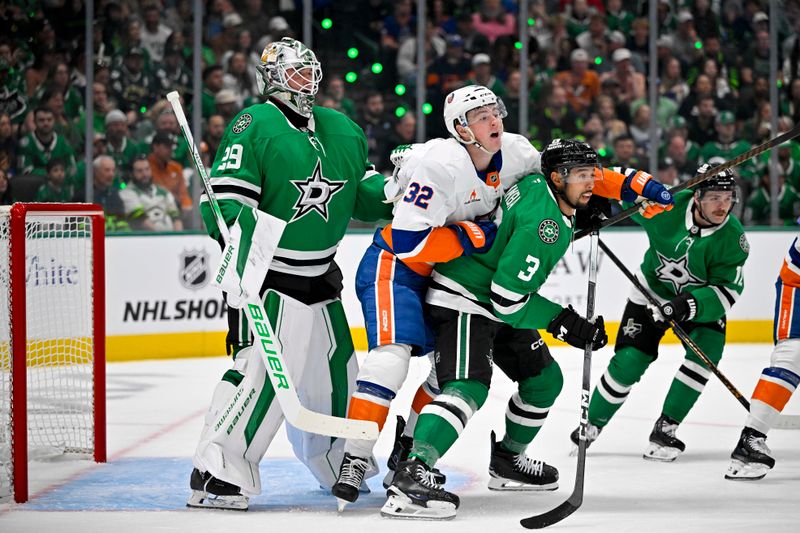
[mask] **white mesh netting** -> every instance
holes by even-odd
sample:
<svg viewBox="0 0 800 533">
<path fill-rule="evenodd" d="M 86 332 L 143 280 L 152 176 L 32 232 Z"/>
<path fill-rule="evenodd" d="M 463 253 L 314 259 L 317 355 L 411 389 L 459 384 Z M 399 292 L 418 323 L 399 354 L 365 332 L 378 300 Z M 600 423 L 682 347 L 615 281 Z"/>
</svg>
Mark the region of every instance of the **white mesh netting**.
<svg viewBox="0 0 800 533">
<path fill-rule="evenodd" d="M 91 453 L 94 445 L 93 416 L 93 360 L 92 259 L 91 218 L 87 216 L 47 215 L 28 215 L 25 225 L 26 253 L 24 265 L 26 282 L 27 370 L 27 415 L 29 459 L 40 459 L 64 453 Z M 14 441 L 10 423 L 15 411 L 21 407 L 11 405 L 11 358 L 9 349 L 11 334 L 18 331 L 10 319 L 9 289 L 9 219 L 0 212 L 0 298 L 4 303 L 0 304 L 0 365 L 2 369 L 2 409 L 0 413 L 0 459 L 0 498 L 11 493 L 13 474 L 11 467 Z"/>
</svg>

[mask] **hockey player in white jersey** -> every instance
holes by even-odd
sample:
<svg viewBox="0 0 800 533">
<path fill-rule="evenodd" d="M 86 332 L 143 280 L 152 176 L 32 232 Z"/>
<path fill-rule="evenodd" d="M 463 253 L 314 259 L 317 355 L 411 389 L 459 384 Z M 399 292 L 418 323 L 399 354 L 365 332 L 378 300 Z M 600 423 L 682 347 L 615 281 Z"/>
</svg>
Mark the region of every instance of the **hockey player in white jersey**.
<svg viewBox="0 0 800 533">
<path fill-rule="evenodd" d="M 776 299 L 773 336 L 775 344 L 770 361 L 770 366 L 763 369 L 750 401 L 750 411 L 736 446 L 731 455 L 731 462 L 724 478 L 732 480 L 757 480 L 762 478 L 774 467 L 775 461 L 766 442 L 768 432 L 800 383 L 800 299 L 796 292 L 800 286 L 800 235 L 794 240 L 785 257 L 776 285 Z"/>
<path fill-rule="evenodd" d="M 357 389 L 351 398 L 348 415 L 352 419 L 375 421 L 382 430 L 390 404 L 406 377 L 411 357 L 427 355 L 433 348 L 432 335 L 423 317 L 423 304 L 430 274 L 435 264 L 490 249 L 497 227 L 490 219 L 500 202 L 504 191 L 524 176 L 540 170 L 539 153 L 523 136 L 504 132 L 502 119 L 507 115 L 504 106 L 492 91 L 482 86 L 468 86 L 452 92 L 445 98 L 444 119 L 451 138 L 435 139 L 394 154 L 393 162 L 402 165 L 395 172 L 398 194 L 392 223 L 377 231 L 358 268 L 356 289 L 364 315 L 370 351 L 357 377 Z M 356 500 L 375 442 L 371 440 L 348 440 L 338 479 L 331 492 L 339 499 L 339 508 Z M 396 444 L 389 463 L 390 469 L 405 457 L 410 449 L 416 414 L 439 393 L 434 372 L 416 393 L 407 426 L 399 417 Z"/>
</svg>

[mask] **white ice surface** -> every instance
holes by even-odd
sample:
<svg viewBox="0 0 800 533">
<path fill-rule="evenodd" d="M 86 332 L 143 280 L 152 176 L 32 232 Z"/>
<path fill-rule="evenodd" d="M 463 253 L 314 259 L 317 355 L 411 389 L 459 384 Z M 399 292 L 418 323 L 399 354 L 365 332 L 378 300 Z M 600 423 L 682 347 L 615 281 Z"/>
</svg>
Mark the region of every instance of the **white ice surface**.
<svg viewBox="0 0 800 533">
<path fill-rule="evenodd" d="M 406 532 L 410 531 L 455 532 L 523 531 L 518 520 L 548 510 L 565 500 L 572 490 L 575 467 L 568 435 L 577 426 L 582 352 L 561 347 L 552 351 L 564 370 L 565 386 L 529 453 L 560 469 L 560 490 L 548 493 L 499 493 L 486 490 L 490 428 L 502 434 L 505 404 L 514 387 L 503 375 L 496 375 L 488 402 L 469 424 L 461 438 L 437 466 L 447 473 L 462 501 L 457 518 L 446 523 L 381 519 L 378 510 L 383 501 L 378 478 L 372 482 L 373 492 L 337 516 L 335 500 L 316 488 L 312 477 L 292 459 L 291 449 L 281 430 L 261 467 L 268 491 L 254 500 L 248 513 L 185 509 L 190 460 L 213 387 L 228 365 L 226 357 L 108 364 L 108 465 L 63 460 L 32 463 L 31 501 L 24 505 L 0 505 L 0 532 L 135 532 L 146 531 L 249 532 Z M 585 500 L 581 510 L 549 529 L 563 531 L 626 532 L 739 531 L 800 532 L 800 430 L 773 430 L 767 438 L 778 464 L 764 480 L 753 482 L 733 482 L 722 479 L 747 412 L 713 375 L 702 397 L 679 429 L 678 436 L 686 442 L 687 451 L 671 464 L 647 462 L 641 456 L 667 389 L 681 359 L 677 346 L 667 346 L 588 454 Z M 747 398 L 769 358 L 770 345 L 729 345 L 720 368 Z M 419 364 L 393 406 L 393 411 L 404 414 L 416 384 L 427 373 Z M 389 450 L 394 427 L 392 416 L 375 452 L 383 466 Z M 593 385 L 604 369 L 612 351 L 608 348 L 594 354 Z M 800 415 L 800 401 L 794 397 L 785 412 Z"/>
</svg>

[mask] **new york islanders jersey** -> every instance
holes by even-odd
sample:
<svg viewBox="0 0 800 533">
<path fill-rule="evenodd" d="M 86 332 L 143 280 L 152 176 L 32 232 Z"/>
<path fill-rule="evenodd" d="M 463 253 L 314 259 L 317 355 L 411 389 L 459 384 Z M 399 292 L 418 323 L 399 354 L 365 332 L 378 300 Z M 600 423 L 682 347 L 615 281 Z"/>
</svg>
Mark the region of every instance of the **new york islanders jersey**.
<svg viewBox="0 0 800 533">
<path fill-rule="evenodd" d="M 449 260 L 462 254 L 455 235 L 449 230 L 440 231 L 442 227 L 460 221 L 470 221 L 489 216 L 498 208 L 505 189 L 525 175 L 539 171 L 540 159 L 538 151 L 522 136 L 504 132 L 502 148 L 493 158 L 486 171 L 477 171 L 464 145 L 452 138 L 432 140 L 413 148 L 413 153 L 398 171 L 401 180 L 408 182 L 405 195 L 399 199 L 395 206 L 392 224 L 383 229 L 381 235 L 386 245 L 394 254 L 421 274 L 426 274 L 430 271 L 432 263 Z"/>
<path fill-rule="evenodd" d="M 367 142 L 362 130 L 343 114 L 323 107 L 314 107 L 308 131 L 296 128 L 274 103 L 268 102 L 246 108 L 228 125 L 210 172 L 210 180 L 226 222 L 232 225 L 243 204 L 258 209 L 288 222 L 269 270 L 304 276 L 317 276 L 325 272 L 330 264 L 351 218 L 369 221 L 390 218 L 392 206 L 384 203 L 384 178 L 367 163 Z M 210 234 L 217 239 L 219 234 L 205 195 L 201 198 L 201 211 Z"/>
<path fill-rule="evenodd" d="M 516 328 L 545 328 L 563 308 L 537 293 L 555 266 L 565 253 L 571 241 L 574 229 L 572 218 L 563 215 L 553 194 L 542 175 L 538 174 L 525 177 L 509 189 L 502 201 L 501 220 L 493 246 L 487 253 L 458 258 L 436 266 L 426 300 L 430 304 L 480 315 L 498 321 L 503 321 Z"/>
<path fill-rule="evenodd" d="M 650 245 L 641 264 L 641 272 L 650 289 L 663 299 L 670 299 L 679 294 L 689 292 L 697 301 L 698 307 L 695 322 L 709 322 L 720 319 L 729 311 L 744 289 L 743 266 L 749 254 L 749 245 L 741 224 L 732 214 L 721 225 L 700 229 L 693 220 L 694 193 L 688 189 L 675 195 L 675 208 L 652 219 L 645 219 L 639 214 L 632 218 L 646 230 Z"/>
</svg>

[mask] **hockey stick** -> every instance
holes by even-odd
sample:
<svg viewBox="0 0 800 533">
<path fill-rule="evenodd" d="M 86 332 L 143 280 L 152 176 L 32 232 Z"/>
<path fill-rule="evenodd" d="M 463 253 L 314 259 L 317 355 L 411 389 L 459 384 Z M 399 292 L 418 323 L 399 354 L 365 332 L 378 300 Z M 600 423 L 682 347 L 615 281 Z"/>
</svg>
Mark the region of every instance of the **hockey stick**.
<svg viewBox="0 0 800 533">
<path fill-rule="evenodd" d="M 558 522 L 575 512 L 581 505 L 583 500 L 587 443 L 586 434 L 588 423 L 588 411 L 589 407 L 592 343 L 590 340 L 584 350 L 582 386 L 581 393 L 581 411 L 577 465 L 573 492 L 567 500 L 555 508 L 542 514 L 529 517 L 521 520 L 521 525 L 528 529 L 541 529 Z M 589 271 L 586 318 L 590 321 L 594 319 L 596 279 L 598 264 L 598 248 L 599 234 L 598 230 L 591 231 L 589 262 Z"/>
<path fill-rule="evenodd" d="M 800 136 L 800 123 L 793 128 L 747 151 L 732 159 L 721 164 L 674 187 L 669 190 L 672 195 L 694 186 L 711 177 L 721 173 L 761 154 L 785 142 Z M 640 205 L 636 204 L 602 221 L 592 228 L 587 228 L 576 233 L 575 240 L 583 238 L 595 229 L 599 230 L 619 222 L 630 217 L 640 210 Z"/>
<path fill-rule="evenodd" d="M 749 402 L 708 357 L 696 343 L 680 326 L 673 318 L 667 318 L 666 320 L 672 328 L 676 336 L 686 345 L 691 348 L 706 365 L 719 379 L 734 396 L 744 408 L 749 411 L 750 407 Z M 620 270 L 634 285 L 645 297 L 647 300 L 661 312 L 662 308 L 658 301 L 650 292 L 604 243 L 603 241 L 599 241 L 599 246 L 604 252 Z"/>
<path fill-rule="evenodd" d="M 376 422 L 346 419 L 311 411 L 301 404 L 295 387 L 284 360 L 279 343 L 260 299 L 256 296 L 248 299 L 246 303 L 246 312 L 256 337 L 255 344 L 263 360 L 276 397 L 287 422 L 302 431 L 335 437 L 361 439 L 378 439 L 379 433 Z M 226 254 L 235 252 L 229 244 L 229 231 L 196 146 L 180 101 L 180 96 L 176 90 L 167 94 L 167 99 L 172 107 L 189 148 L 193 161 L 202 181 L 216 224 L 225 243 Z M 227 409 L 235 411 L 245 406 L 236 406 L 237 402 L 245 403 L 251 397 L 247 394 L 235 394 L 233 404 Z"/>
</svg>

